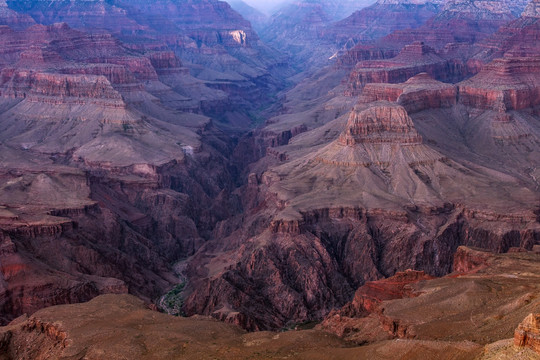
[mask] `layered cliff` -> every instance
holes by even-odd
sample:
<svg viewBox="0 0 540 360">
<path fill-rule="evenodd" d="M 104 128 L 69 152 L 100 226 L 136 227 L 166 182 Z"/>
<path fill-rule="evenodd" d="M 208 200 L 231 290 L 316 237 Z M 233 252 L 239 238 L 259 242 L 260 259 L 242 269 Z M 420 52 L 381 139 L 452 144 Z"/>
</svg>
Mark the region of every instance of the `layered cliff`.
<svg viewBox="0 0 540 360">
<path fill-rule="evenodd" d="M 496 1 L 457 0 L 446 2 L 439 13 L 419 28 L 410 30 L 399 30 L 385 38 L 383 42 L 386 46 L 397 47 L 402 46 L 415 40 L 421 40 L 434 47 L 440 49 L 450 43 L 463 43 L 472 44 L 481 41 L 498 30 L 502 26 L 518 17 L 529 1 L 512 2 L 500 0 Z"/>
<path fill-rule="evenodd" d="M 407 45 L 400 51 L 398 55 L 389 59 L 364 61 L 357 62 L 354 69 L 350 73 L 347 82 L 347 88 L 344 93 L 349 96 L 355 96 L 360 94 L 366 83 L 401 83 L 420 73 L 427 73 L 432 77 L 438 80 L 449 82 L 453 82 L 461 80 L 468 74 L 468 70 L 465 64 L 460 59 L 449 59 L 422 42 L 414 42 L 413 44 Z"/>
<path fill-rule="evenodd" d="M 537 56 L 540 54 L 537 44 L 540 31 L 540 25 L 539 21 L 540 17 L 538 9 L 539 6 L 537 1 L 531 1 L 519 18 L 504 25 L 494 34 L 477 45 L 478 51 L 474 56 L 473 61 L 488 62 L 496 58 L 506 56 L 524 57 Z"/>
<path fill-rule="evenodd" d="M 265 99 L 260 87 L 271 93 L 281 86 L 280 80 L 286 66 L 282 57 L 274 50 L 262 43 L 248 21 L 244 19 L 225 2 L 214 0 L 194 1 L 179 1 L 161 0 L 150 4 L 145 1 L 116 1 L 112 3 L 104 1 L 87 2 L 57 1 L 50 3 L 39 1 L 7 1 L 12 9 L 31 16 L 36 22 L 47 25 L 59 22 L 64 22 L 75 28 L 99 34 L 110 32 L 119 38 L 131 48 L 141 51 L 171 49 L 189 65 L 193 74 L 212 88 L 228 92 L 236 102 L 247 108 L 254 102 L 264 103 Z M 204 96 L 208 96 L 212 93 L 207 90 Z"/>
</svg>

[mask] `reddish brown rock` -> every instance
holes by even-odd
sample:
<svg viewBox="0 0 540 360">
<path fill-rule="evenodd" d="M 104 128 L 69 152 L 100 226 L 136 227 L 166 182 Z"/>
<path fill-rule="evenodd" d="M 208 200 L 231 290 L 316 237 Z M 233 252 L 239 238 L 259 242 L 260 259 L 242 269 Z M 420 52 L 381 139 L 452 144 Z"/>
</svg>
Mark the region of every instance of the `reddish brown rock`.
<svg viewBox="0 0 540 360">
<path fill-rule="evenodd" d="M 536 58 L 516 58 L 509 57 L 495 60 L 484 68 L 479 74 L 470 79 L 459 84 L 460 102 L 464 105 L 482 109 L 492 109 L 498 111 L 505 112 L 508 110 L 519 110 L 536 106 L 540 104 L 540 61 Z"/>
<path fill-rule="evenodd" d="M 352 301 L 348 303 L 339 310 L 332 311 L 318 327 L 319 328 L 350 340 L 354 338 L 356 332 L 362 331 L 357 318 L 365 318 L 372 314 L 382 331 L 393 337 L 408 338 L 415 336 L 407 332 L 407 327 L 392 320 L 384 315 L 384 311 L 381 307 L 382 303 L 386 301 L 418 296 L 420 294 L 415 294 L 410 285 L 434 278 L 422 272 L 408 270 L 404 272 L 398 272 L 393 276 L 383 280 L 368 282 L 357 290 Z M 379 339 L 384 339 L 384 335 L 374 333 L 372 340 Z"/>
<path fill-rule="evenodd" d="M 398 83 L 403 82 L 416 75 L 422 73 L 427 73 L 436 80 L 450 81 L 462 78 L 467 72 L 466 67 L 459 61 L 450 61 L 446 60 L 437 54 L 435 50 L 421 42 L 417 42 L 413 44 L 405 46 L 401 52 L 395 57 L 387 60 L 369 61 L 363 61 L 356 64 L 355 69 L 351 72 L 347 81 L 347 89 L 344 93 L 348 96 L 355 96 L 360 94 L 364 86 L 368 83 Z"/>
<path fill-rule="evenodd" d="M 540 314 L 529 314 L 519 325 L 515 332 L 514 339 L 514 344 L 519 347 L 528 347 L 540 354 Z"/>
<path fill-rule="evenodd" d="M 463 246 L 458 248 L 454 256 L 453 271 L 459 273 L 468 273 L 482 269 L 488 266 L 490 264 L 488 262 L 491 256 L 490 252 L 474 250 Z"/>
<path fill-rule="evenodd" d="M 343 134 L 339 137 L 339 142 L 345 145 L 353 145 L 359 143 L 382 143 L 387 142 L 404 144 L 421 143 L 423 138 L 415 131 L 412 121 L 403 107 L 395 106 L 396 107 L 385 105 L 379 106 L 372 106 L 361 112 L 353 112 L 348 121 L 347 126 Z"/>
<path fill-rule="evenodd" d="M 124 107 L 125 105 L 120 94 L 114 90 L 108 80 L 102 76 L 92 76 L 51 74 L 28 71 L 4 71 L 1 74 L 3 81 L 0 85 L 2 89 L 0 95 L 4 97 L 18 99 L 26 99 L 31 102 L 60 103 L 74 103 L 85 104 L 90 98 L 93 103 L 103 106 L 116 107 Z"/>
<path fill-rule="evenodd" d="M 413 113 L 429 109 L 446 108 L 454 106 L 457 101 L 457 87 L 453 85 L 440 82 L 435 80 L 426 73 L 421 73 L 400 84 L 391 84 L 375 83 L 367 84 L 362 91 L 361 102 L 369 103 L 370 102 L 384 100 L 398 103 L 404 107 L 408 113 Z"/>
<path fill-rule="evenodd" d="M 485 267 L 473 269 L 470 273 L 454 273 L 442 278 L 430 278 L 420 273 L 406 272 L 410 275 L 398 274 L 393 278 L 368 283 L 357 290 L 354 300 L 342 308 L 329 314 L 321 324 L 321 328 L 358 343 L 379 341 L 388 336 L 402 338 L 425 338 L 441 340 L 475 339 L 483 344 L 504 339 L 514 334 L 515 324 L 526 313 L 540 305 L 534 298 L 535 284 L 532 289 L 526 286 L 538 276 L 529 274 L 516 275 L 525 269 L 529 271 L 538 267 L 538 261 L 534 254 L 514 254 L 496 255 L 485 251 L 485 257 L 489 259 Z M 515 342 L 526 346 L 527 333 L 532 334 L 528 344 L 533 344 L 538 333 L 534 318 L 530 315 L 515 332 Z M 493 296 L 492 291 L 488 285 L 497 278 L 499 298 Z M 460 248 L 461 252 L 479 252 L 466 248 Z M 479 320 L 486 321 L 482 326 L 476 326 Z M 400 281 L 407 285 L 401 287 Z"/>
<path fill-rule="evenodd" d="M 409 285 L 417 282 L 432 279 L 434 278 L 421 271 L 408 270 L 403 272 L 399 272 L 389 278 L 377 281 L 369 282 L 359 288 L 356 292 L 353 300 L 342 308 L 337 314 L 349 317 L 356 317 L 365 316 L 370 313 L 375 313 L 379 311 L 378 307 L 384 301 L 409 297 L 416 296 L 409 287 Z"/>
</svg>

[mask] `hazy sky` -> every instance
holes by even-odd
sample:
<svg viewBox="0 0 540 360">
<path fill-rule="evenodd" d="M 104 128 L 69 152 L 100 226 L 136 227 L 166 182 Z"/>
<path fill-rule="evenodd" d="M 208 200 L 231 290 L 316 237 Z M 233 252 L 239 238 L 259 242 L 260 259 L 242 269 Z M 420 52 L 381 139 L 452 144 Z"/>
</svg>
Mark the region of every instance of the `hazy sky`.
<svg viewBox="0 0 540 360">
<path fill-rule="evenodd" d="M 278 5 L 289 0 L 242 0 L 247 3 L 251 6 L 263 11 L 266 12 Z"/>
</svg>

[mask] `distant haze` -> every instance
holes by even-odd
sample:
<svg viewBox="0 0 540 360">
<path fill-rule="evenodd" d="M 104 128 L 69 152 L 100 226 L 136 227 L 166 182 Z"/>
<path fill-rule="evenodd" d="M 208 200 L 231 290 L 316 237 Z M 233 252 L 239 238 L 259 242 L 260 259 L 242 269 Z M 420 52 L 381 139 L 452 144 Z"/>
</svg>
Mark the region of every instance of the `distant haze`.
<svg viewBox="0 0 540 360">
<path fill-rule="evenodd" d="M 257 9 L 263 12 L 268 13 L 270 12 L 274 9 L 279 5 L 288 1 L 290 0 L 243 0 L 244 2 Z"/>
</svg>

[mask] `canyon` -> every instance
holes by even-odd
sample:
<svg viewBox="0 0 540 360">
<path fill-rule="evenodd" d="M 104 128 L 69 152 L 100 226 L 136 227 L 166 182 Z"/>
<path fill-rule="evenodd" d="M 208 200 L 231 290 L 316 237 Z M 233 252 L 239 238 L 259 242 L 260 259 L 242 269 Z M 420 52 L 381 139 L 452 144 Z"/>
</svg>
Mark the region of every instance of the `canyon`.
<svg viewBox="0 0 540 360">
<path fill-rule="evenodd" d="M 538 358 L 540 233 L 540 1 L 474 0 L 421 1 L 381 0 L 371 3 L 306 0 L 284 5 L 268 18 L 239 1 L 231 5 L 217 0 L 0 1 L 0 341 L 0 359 L 75 359 L 121 358 L 127 354 L 133 359 L 266 358 L 336 358 L 413 359 L 429 358 L 456 359 Z"/>
</svg>

